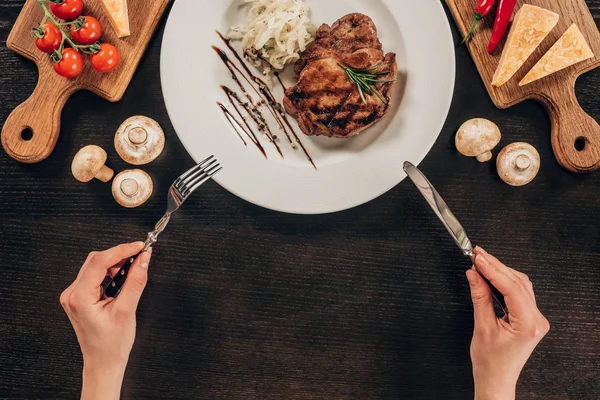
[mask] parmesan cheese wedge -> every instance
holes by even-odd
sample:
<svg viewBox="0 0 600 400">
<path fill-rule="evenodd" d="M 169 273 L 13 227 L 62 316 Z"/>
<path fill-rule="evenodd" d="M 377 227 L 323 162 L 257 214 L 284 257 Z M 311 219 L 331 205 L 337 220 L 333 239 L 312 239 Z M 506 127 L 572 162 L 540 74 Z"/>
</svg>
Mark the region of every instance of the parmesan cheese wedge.
<svg viewBox="0 0 600 400">
<path fill-rule="evenodd" d="M 588 59 L 594 57 L 594 54 L 577 25 L 573 24 L 522 80 L 518 85 L 522 86 L 552 74 L 563 69 Z"/>
<path fill-rule="evenodd" d="M 130 31 L 127 0 L 100 0 L 100 2 L 104 8 L 108 16 L 113 27 L 117 33 L 118 37 L 122 38 L 130 35 Z"/>
<path fill-rule="evenodd" d="M 558 14 L 545 9 L 527 4 L 524 4 L 516 15 L 513 22 L 513 26 L 510 32 L 497 69 L 492 80 L 492 85 L 498 87 L 506 83 L 521 67 L 524 63 L 557 24 L 559 19 Z"/>
</svg>

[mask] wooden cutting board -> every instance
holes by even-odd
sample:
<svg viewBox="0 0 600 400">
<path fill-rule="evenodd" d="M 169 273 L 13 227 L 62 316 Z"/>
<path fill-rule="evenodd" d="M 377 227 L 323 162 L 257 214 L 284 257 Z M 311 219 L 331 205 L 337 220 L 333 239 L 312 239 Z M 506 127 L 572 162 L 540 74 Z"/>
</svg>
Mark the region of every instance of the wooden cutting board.
<svg viewBox="0 0 600 400">
<path fill-rule="evenodd" d="M 498 108 L 507 108 L 526 99 L 536 99 L 546 106 L 552 122 L 552 146 L 558 162 L 565 168 L 574 172 L 585 173 L 594 171 L 600 168 L 600 127 L 596 121 L 582 110 L 576 98 L 574 87 L 578 76 L 600 65 L 600 35 L 593 18 L 584 0 L 518 0 L 515 12 L 525 3 L 539 6 L 558 13 L 561 17 L 558 24 L 510 81 L 500 88 L 496 88 L 491 85 L 492 78 L 498 65 L 504 41 L 491 56 L 486 50 L 491 34 L 495 12 L 482 21 L 468 47 L 493 102 Z M 577 24 L 594 52 L 595 57 L 520 88 L 518 83 L 560 37 L 573 22 Z M 474 8 L 478 0 L 446 0 L 462 35 L 466 34 L 474 16 Z"/>
<path fill-rule="evenodd" d="M 55 72 L 48 55 L 38 50 L 30 36 L 32 28 L 38 25 L 44 16 L 43 11 L 36 0 L 27 0 L 7 40 L 7 46 L 12 50 L 34 61 L 38 67 L 39 75 L 38 83 L 31 97 L 16 108 L 8 117 L 2 129 L 1 138 L 2 144 L 8 155 L 21 162 L 28 163 L 40 162 L 49 156 L 54 149 L 60 133 L 61 112 L 68 98 L 76 91 L 86 89 L 112 102 L 120 100 L 129 84 L 153 33 L 170 0 L 128 0 L 131 36 L 123 39 L 118 38 L 98 0 L 86 0 L 83 15 L 93 16 L 99 20 L 103 28 L 104 33 L 101 41 L 116 45 L 121 55 L 121 65 L 114 71 L 105 75 L 92 68 L 88 55 L 84 55 L 85 65 L 83 72 L 77 77 L 71 80 L 58 76 Z"/>
</svg>

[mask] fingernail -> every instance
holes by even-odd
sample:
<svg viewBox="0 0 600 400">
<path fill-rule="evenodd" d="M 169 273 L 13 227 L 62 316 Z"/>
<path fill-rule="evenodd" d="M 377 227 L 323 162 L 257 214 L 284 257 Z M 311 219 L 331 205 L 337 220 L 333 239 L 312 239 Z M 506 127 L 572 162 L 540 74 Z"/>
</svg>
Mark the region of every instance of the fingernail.
<svg viewBox="0 0 600 400">
<path fill-rule="evenodd" d="M 466 273 L 467 279 L 469 283 L 470 286 L 473 287 L 477 286 L 478 282 L 479 276 L 475 271 L 471 270 L 467 270 Z"/>
<path fill-rule="evenodd" d="M 478 246 L 475 249 L 477 254 L 489 255 L 488 254 L 483 248 L 482 248 Z"/>
<path fill-rule="evenodd" d="M 130 245 L 134 245 L 139 246 L 143 245 L 143 242 L 141 241 L 138 241 L 130 243 Z"/>
<path fill-rule="evenodd" d="M 147 251 L 141 254 L 140 266 L 143 268 L 147 269 L 149 265 L 149 263 L 151 256 L 151 251 Z"/>
</svg>

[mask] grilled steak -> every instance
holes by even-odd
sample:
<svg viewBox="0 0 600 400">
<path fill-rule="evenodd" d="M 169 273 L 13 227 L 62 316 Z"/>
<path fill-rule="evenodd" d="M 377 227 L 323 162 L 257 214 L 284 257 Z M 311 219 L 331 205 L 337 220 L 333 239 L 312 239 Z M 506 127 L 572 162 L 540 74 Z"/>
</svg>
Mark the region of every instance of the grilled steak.
<svg viewBox="0 0 600 400">
<path fill-rule="evenodd" d="M 377 83 L 376 88 L 386 102 L 384 103 L 375 95 L 370 96 L 365 93 L 366 105 L 363 101 L 355 84 L 347 75 L 343 66 L 359 69 L 375 68 L 368 73 L 390 72 L 377 78 L 383 80 L 395 80 L 397 73 L 396 55 L 392 53 L 384 55 L 374 22 L 366 15 L 355 13 L 343 17 L 331 26 L 322 25 L 317 32 L 317 39 L 309 45 L 294 68 L 298 78 L 296 86 L 287 88 L 283 102 L 288 113 L 298 120 L 301 130 L 307 135 L 321 135 L 333 137 L 344 138 L 356 135 L 382 118 L 389 109 L 395 82 Z"/>
</svg>

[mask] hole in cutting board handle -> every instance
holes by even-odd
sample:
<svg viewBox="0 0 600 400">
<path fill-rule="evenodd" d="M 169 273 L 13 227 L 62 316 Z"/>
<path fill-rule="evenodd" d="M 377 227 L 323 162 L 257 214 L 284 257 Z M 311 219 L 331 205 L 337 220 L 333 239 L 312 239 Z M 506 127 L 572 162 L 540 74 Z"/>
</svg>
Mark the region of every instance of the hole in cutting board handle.
<svg viewBox="0 0 600 400">
<path fill-rule="evenodd" d="M 587 142 L 587 139 L 584 137 L 579 137 L 575 140 L 574 145 L 575 149 L 580 152 L 584 150 L 586 146 Z"/>
<path fill-rule="evenodd" d="M 32 139 L 33 135 L 33 131 L 30 127 L 26 127 L 22 130 L 21 134 L 21 138 L 25 141 L 29 141 Z"/>
</svg>

